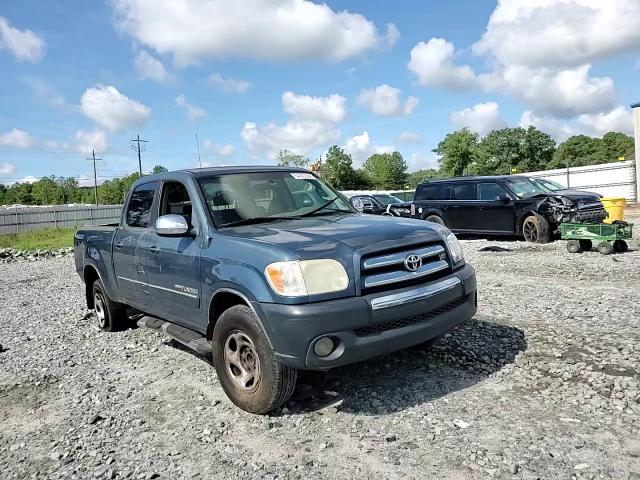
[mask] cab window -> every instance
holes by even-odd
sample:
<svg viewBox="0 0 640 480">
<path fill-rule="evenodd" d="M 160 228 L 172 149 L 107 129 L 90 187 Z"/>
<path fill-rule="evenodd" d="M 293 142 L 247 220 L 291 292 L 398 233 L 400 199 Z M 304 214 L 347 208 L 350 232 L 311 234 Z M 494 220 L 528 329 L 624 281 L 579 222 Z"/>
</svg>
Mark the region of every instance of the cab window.
<svg viewBox="0 0 640 480">
<path fill-rule="evenodd" d="M 497 200 L 505 196 L 506 196 L 506 192 L 497 183 L 493 182 L 478 183 L 478 199 L 490 201 Z"/>
<path fill-rule="evenodd" d="M 183 216 L 189 225 L 192 225 L 192 203 L 186 188 L 182 183 L 176 182 L 166 182 L 163 186 L 163 191 L 160 206 L 160 216 L 164 215 L 175 214 Z"/>
<path fill-rule="evenodd" d="M 127 207 L 126 216 L 126 222 L 128 226 L 145 228 L 149 226 L 151 211 L 154 199 L 158 189 L 158 182 L 152 182 L 136 187 L 132 194 Z"/>
<path fill-rule="evenodd" d="M 442 200 L 442 184 L 424 184 L 422 185 L 418 185 L 415 196 L 415 200 Z"/>
<path fill-rule="evenodd" d="M 450 200 L 476 200 L 476 193 L 475 184 L 468 182 L 463 183 L 453 184 L 450 185 Z"/>
</svg>

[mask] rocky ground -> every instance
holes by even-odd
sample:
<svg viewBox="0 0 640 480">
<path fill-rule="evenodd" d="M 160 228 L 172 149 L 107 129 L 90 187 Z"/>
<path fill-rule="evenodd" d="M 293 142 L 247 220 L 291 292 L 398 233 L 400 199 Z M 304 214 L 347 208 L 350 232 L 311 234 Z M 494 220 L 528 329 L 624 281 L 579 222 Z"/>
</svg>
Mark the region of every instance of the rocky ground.
<svg viewBox="0 0 640 480">
<path fill-rule="evenodd" d="M 570 255 L 562 242 L 539 246 L 519 242 L 463 240 L 467 260 L 478 269 L 479 311 L 474 320 L 452 332 L 430 348 L 412 349 L 322 374 L 304 375 L 290 404 L 269 418 L 242 413 L 226 399 L 210 363 L 155 332 L 139 328 L 112 334 L 100 332 L 83 304 L 83 288 L 74 271 L 72 257 L 66 256 L 34 262 L 18 261 L 0 266 L 0 479 L 45 478 L 306 478 L 640 478 L 640 303 L 638 299 L 640 256 L 636 239 L 631 252 L 606 257 L 595 252 Z M 491 244 L 510 249 L 502 252 L 480 251 Z"/>
</svg>

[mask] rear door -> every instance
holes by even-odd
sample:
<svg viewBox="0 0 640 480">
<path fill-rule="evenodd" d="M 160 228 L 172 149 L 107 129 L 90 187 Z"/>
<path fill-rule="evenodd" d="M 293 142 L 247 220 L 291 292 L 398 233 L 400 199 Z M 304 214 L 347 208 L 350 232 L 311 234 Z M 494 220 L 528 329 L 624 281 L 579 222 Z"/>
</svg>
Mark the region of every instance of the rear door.
<svg viewBox="0 0 640 480">
<path fill-rule="evenodd" d="M 515 211 L 514 202 L 510 199 L 508 194 L 497 182 L 491 181 L 479 182 L 477 186 L 478 208 L 478 213 L 476 219 L 476 229 L 491 233 L 514 233 L 514 225 Z"/>
<path fill-rule="evenodd" d="M 189 327 L 198 325 L 201 292 L 199 271 L 200 263 L 199 239 L 195 235 L 179 236 L 161 236 L 151 229 L 147 260 L 149 295 L 148 309 L 159 311 L 168 318 Z M 175 214 L 183 216 L 194 231 L 198 231 L 198 220 L 192 206 L 191 198 L 195 198 L 195 192 L 191 196 L 186 185 L 176 181 L 167 181 L 162 184 L 158 216 Z"/>
<path fill-rule="evenodd" d="M 143 307 L 146 303 L 148 277 L 146 267 L 146 257 L 148 253 L 150 228 L 153 220 L 153 207 L 155 203 L 159 186 L 159 182 L 151 182 L 137 186 L 130 196 L 124 212 L 120 227 L 114 239 L 113 252 L 114 269 L 118 285 L 123 297 L 130 306 Z"/>
<path fill-rule="evenodd" d="M 447 225 L 453 230 L 460 231 L 475 231 L 477 228 L 477 222 L 476 217 L 478 213 L 478 208 L 476 196 L 476 186 L 474 182 L 452 182 L 444 185 L 443 199 L 445 199 L 443 209 L 446 216 Z"/>
</svg>

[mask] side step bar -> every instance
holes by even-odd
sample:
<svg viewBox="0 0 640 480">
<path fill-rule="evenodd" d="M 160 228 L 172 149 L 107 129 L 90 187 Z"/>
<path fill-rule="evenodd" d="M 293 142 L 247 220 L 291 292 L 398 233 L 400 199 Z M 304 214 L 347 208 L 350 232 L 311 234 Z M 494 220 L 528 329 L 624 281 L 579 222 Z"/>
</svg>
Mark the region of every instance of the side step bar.
<svg viewBox="0 0 640 480">
<path fill-rule="evenodd" d="M 137 321 L 138 327 L 143 327 L 162 332 L 170 337 L 201 355 L 206 356 L 210 356 L 212 352 L 210 342 L 204 336 L 197 332 L 191 330 L 171 323 L 155 317 L 148 316 L 144 316 Z"/>
</svg>

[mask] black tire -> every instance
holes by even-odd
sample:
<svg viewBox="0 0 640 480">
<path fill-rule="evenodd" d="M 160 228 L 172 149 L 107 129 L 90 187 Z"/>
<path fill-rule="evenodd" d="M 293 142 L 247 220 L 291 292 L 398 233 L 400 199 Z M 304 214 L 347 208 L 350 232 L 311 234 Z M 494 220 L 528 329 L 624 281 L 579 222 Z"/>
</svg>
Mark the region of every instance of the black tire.
<svg viewBox="0 0 640 480">
<path fill-rule="evenodd" d="M 628 245 L 626 241 L 622 240 L 615 240 L 613 243 L 613 248 L 616 253 L 623 253 L 628 251 Z"/>
<path fill-rule="evenodd" d="M 597 247 L 598 252 L 604 255 L 609 255 L 614 252 L 614 248 L 612 244 L 606 241 L 602 241 L 604 242 L 599 243 Z"/>
<path fill-rule="evenodd" d="M 107 331 L 119 331 L 125 329 L 129 326 L 129 320 L 126 313 L 126 305 L 114 301 L 110 299 L 100 279 L 96 279 L 93 285 L 92 291 L 93 299 L 94 312 L 100 329 Z"/>
<path fill-rule="evenodd" d="M 568 241 L 567 242 L 566 247 L 569 253 L 579 253 L 583 251 L 582 247 L 580 242 L 576 240 L 570 240 Z"/>
<path fill-rule="evenodd" d="M 275 357 L 261 326 L 253 311 L 245 305 L 236 305 L 224 311 L 217 321 L 214 329 L 212 341 L 213 362 L 221 385 L 226 394 L 235 405 L 247 412 L 257 414 L 266 414 L 283 405 L 293 394 L 297 378 L 297 370 L 282 363 Z"/>
<path fill-rule="evenodd" d="M 443 219 L 438 215 L 429 215 L 424 219 L 427 221 L 428 221 L 439 224 L 443 226 L 445 226 L 445 223 Z"/>
<path fill-rule="evenodd" d="M 550 237 L 549 224 L 545 218 L 538 214 L 535 213 L 525 218 L 522 227 L 522 233 L 526 241 L 534 243 L 538 243 L 542 244 L 550 242 Z"/>
<path fill-rule="evenodd" d="M 587 240 L 579 240 L 579 243 L 582 250 L 588 252 L 592 250 L 593 246 L 593 244 L 591 240 L 585 239 Z"/>
</svg>

